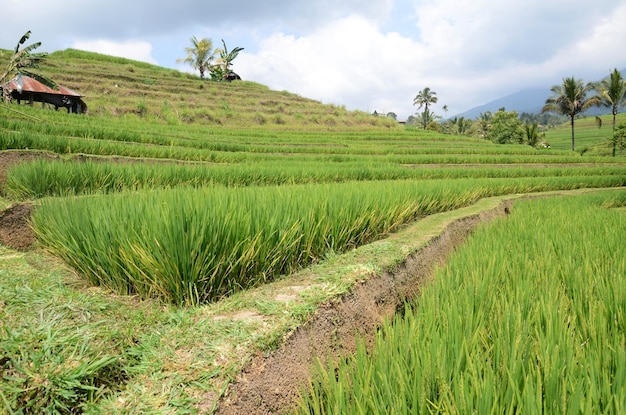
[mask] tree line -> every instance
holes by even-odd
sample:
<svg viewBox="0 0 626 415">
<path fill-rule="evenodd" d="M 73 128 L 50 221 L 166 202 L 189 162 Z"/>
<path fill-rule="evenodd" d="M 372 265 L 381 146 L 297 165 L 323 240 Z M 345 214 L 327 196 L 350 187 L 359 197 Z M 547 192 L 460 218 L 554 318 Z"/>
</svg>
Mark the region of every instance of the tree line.
<svg viewBox="0 0 626 415">
<path fill-rule="evenodd" d="M 592 107 L 606 107 L 611 109 L 612 117 L 612 134 L 610 140 L 614 157 L 618 148 L 623 149 L 626 142 L 626 125 L 616 126 L 616 117 L 620 108 L 626 105 L 626 81 L 619 70 L 614 69 L 608 77 L 597 83 L 583 81 L 574 77 L 564 78 L 562 84 L 551 87 L 552 95 L 546 101 L 540 114 L 522 114 L 502 108 L 494 113 L 488 112 L 482 113 L 474 120 L 457 117 L 441 122 L 441 117 L 433 113 L 429 107 L 439 101 L 436 93 L 427 87 L 417 94 L 413 103 L 418 109 L 425 108 L 422 112 L 408 118 L 407 124 L 445 133 L 466 135 L 473 134 L 498 143 L 525 143 L 535 147 L 548 145 L 541 139 L 541 126 L 561 124 L 565 118 L 571 122 L 571 149 L 575 152 L 575 127 L 574 120 L 581 114 Z M 447 112 L 447 105 L 442 108 Z"/>
</svg>

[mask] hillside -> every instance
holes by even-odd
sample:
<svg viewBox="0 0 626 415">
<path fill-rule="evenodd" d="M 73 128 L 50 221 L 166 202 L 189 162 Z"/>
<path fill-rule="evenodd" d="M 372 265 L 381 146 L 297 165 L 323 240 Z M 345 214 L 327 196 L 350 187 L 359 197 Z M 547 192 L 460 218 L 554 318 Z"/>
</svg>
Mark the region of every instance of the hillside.
<svg viewBox="0 0 626 415">
<path fill-rule="evenodd" d="M 491 112 L 495 112 L 502 108 L 512 111 L 516 111 L 520 114 L 525 112 L 532 114 L 540 113 L 542 107 L 546 100 L 550 95 L 550 88 L 531 88 L 519 91 L 515 93 L 502 97 L 481 105 L 477 106 L 457 115 L 457 116 L 472 119 L 479 117 L 481 113 Z"/>
<path fill-rule="evenodd" d="M 142 62 L 72 49 L 51 53 L 40 72 L 64 86 L 83 94 L 90 114 L 109 116 L 138 116 L 155 122 L 173 125 L 194 123 L 210 125 L 253 126 L 271 125 L 296 127 L 300 126 L 326 128 L 330 126 L 363 127 L 396 127 L 396 123 L 388 119 L 374 117 L 367 113 L 347 111 L 344 107 L 324 104 L 286 91 L 272 91 L 268 87 L 250 81 L 218 82 L 203 80 L 198 76 Z M 6 61 L 11 52 L 6 52 L 0 62 Z"/>
<path fill-rule="evenodd" d="M 600 115 L 601 123 L 599 127 L 595 116 L 586 116 L 575 119 L 575 143 L 577 151 L 589 155 L 610 155 L 612 150 L 609 142 L 612 132 L 612 115 Z M 562 124 L 547 130 L 545 134 L 545 139 L 554 150 L 567 150 L 571 148 L 571 126 L 568 121 Z M 619 113 L 616 118 L 616 124 L 618 125 L 626 121 L 626 113 Z"/>
</svg>

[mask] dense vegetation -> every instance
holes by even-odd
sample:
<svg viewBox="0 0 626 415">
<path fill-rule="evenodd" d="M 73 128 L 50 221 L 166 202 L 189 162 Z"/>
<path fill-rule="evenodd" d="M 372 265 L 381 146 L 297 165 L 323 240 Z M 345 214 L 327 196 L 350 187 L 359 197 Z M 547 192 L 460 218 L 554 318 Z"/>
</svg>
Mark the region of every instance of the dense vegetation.
<svg viewBox="0 0 626 415">
<path fill-rule="evenodd" d="M 116 197 L 57 200 L 43 203 L 33 218 L 35 229 L 41 241 L 96 285 L 102 285 L 121 294 L 137 294 L 144 298 L 155 297 L 172 303 L 194 305 L 216 300 L 235 291 L 270 281 L 331 253 L 342 252 L 376 239 L 419 217 L 467 205 L 481 198 L 504 194 L 586 187 L 604 187 L 626 185 L 626 174 L 612 176 L 585 176 L 509 179 L 403 181 L 368 183 L 349 182 L 341 185 L 317 185 L 270 188 L 226 189 L 220 188 L 127 194 Z"/>
<path fill-rule="evenodd" d="M 549 144 L 545 139 L 545 130 L 555 125 L 555 120 L 565 118 L 569 120 L 571 136 L 571 150 L 575 152 L 575 121 L 584 115 L 586 111 L 594 107 L 604 107 L 610 109 L 612 118 L 612 129 L 605 135 L 604 146 L 608 145 L 611 149 L 611 155 L 616 156 L 618 150 L 623 151 L 626 146 L 626 135 L 617 128 L 617 116 L 626 103 L 626 81 L 619 70 L 614 69 L 608 77 L 599 82 L 588 82 L 572 77 L 565 77 L 562 84 L 551 87 L 552 95 L 544 103 L 540 114 L 519 114 L 515 111 L 507 111 L 504 107 L 493 113 L 489 111 L 483 112 L 474 121 L 459 116 L 439 123 L 441 118 L 428 109 L 429 105 L 436 103 L 438 98 L 435 92 L 426 87 L 414 98 L 414 105 L 418 105 L 418 109 L 425 108 L 422 113 L 409 117 L 408 124 L 417 125 L 421 128 L 440 132 L 479 136 L 499 144 L 527 144 L 533 147 L 547 148 Z M 601 128 L 604 121 L 599 117 L 595 117 L 596 124 Z M 584 148 L 581 153 L 587 152 L 590 148 Z M 619 128 L 626 128 L 626 124 L 621 124 Z M 447 104 L 442 109 L 447 112 Z M 602 151 L 600 146 L 596 151 Z"/>
<path fill-rule="evenodd" d="M 328 283 L 300 295 L 297 305 L 278 306 L 272 298 L 259 300 L 257 292 L 272 281 L 280 283 L 304 267 L 331 264 L 333 258 L 405 228 L 411 222 L 473 204 L 489 196 L 561 190 L 623 187 L 626 183 L 624 157 L 608 157 L 611 148 L 602 144 L 603 151 L 567 152 L 569 136 L 550 138 L 551 147 L 539 150 L 526 145 L 499 145 L 482 138 L 405 128 L 393 120 L 320 103 L 250 82 L 216 82 L 139 62 L 73 50 L 52 53 L 43 72 L 61 84 L 84 94 L 90 112 L 82 116 L 27 106 L 0 106 L 0 152 L 41 156 L 9 168 L 1 192 L 2 207 L 24 201 L 35 205 L 32 223 L 41 245 L 61 259 L 91 288 L 76 289 L 64 282 L 70 277 L 57 269 L 39 278 L 42 259 L 14 256 L 0 247 L 0 259 L 9 264 L 0 271 L 1 356 L 0 408 L 25 413 L 71 413 L 81 410 L 94 413 L 164 413 L 178 411 L 196 413 L 206 406 L 207 394 L 219 398 L 249 355 L 277 346 L 288 331 L 307 320 L 319 304 L 350 289 L 353 280 Z M 212 319 L 221 312 L 239 307 L 256 310 L 265 323 Z M 596 146 L 598 141 L 578 132 L 578 145 Z M 368 257 L 377 273 L 380 251 Z M 324 273 L 338 280 L 339 269 Z"/>
<path fill-rule="evenodd" d="M 300 414 L 475 413 L 596 413 L 619 414 L 626 410 L 626 289 L 626 263 L 624 259 L 622 235 L 626 228 L 623 208 L 626 204 L 626 191 L 581 196 L 519 201 L 509 218 L 480 229 L 439 272 L 434 281 L 404 313 L 382 329 L 370 355 L 362 344 L 356 356 L 340 364 L 339 371 L 331 365 L 318 382 L 312 385 L 312 396 L 303 398 Z"/>
<path fill-rule="evenodd" d="M 420 216 L 463 206 L 485 196 L 572 188 L 622 186 L 626 177 L 620 158 L 585 157 L 569 152 L 540 151 L 526 146 L 500 146 L 485 140 L 468 137 L 446 137 L 433 132 L 372 127 L 369 131 L 358 132 L 346 125 L 330 133 L 322 131 L 206 128 L 173 126 L 146 121 L 140 117 L 119 120 L 115 125 L 103 124 L 100 117 L 78 116 L 27 108 L 29 116 L 45 117 L 50 122 L 40 123 L 14 116 L 1 120 L 0 149 L 40 149 L 66 156 L 64 160 L 37 160 L 14 167 L 8 172 L 4 193 L 17 200 L 125 192 L 120 197 L 68 198 L 43 202 L 32 219 L 40 240 L 94 283 L 122 293 L 157 298 L 177 304 L 198 304 L 212 301 L 238 290 L 271 280 L 333 252 L 340 252 L 373 240 Z M 171 190 L 155 193 L 152 189 L 170 189 L 187 187 L 176 194 Z M 353 192 L 358 192 L 348 203 L 344 198 Z M 91 159 L 77 158 L 74 154 L 88 154 Z M 425 197 L 427 210 L 417 201 Z M 419 185 L 406 187 L 407 179 Z M 320 187 L 323 182 L 338 185 Z M 297 184 L 311 184 L 307 187 L 293 187 Z"/>
</svg>

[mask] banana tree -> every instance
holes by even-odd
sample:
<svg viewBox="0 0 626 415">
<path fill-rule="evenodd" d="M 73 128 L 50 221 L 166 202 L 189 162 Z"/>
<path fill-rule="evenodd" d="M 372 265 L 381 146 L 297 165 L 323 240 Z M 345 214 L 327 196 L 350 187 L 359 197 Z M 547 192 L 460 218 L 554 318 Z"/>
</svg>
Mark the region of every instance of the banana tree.
<svg viewBox="0 0 626 415">
<path fill-rule="evenodd" d="M 56 90 L 57 86 L 56 83 L 50 79 L 42 75 L 32 71 L 32 69 L 40 69 L 39 65 L 46 59 L 47 55 L 45 52 L 33 53 L 34 50 L 41 46 L 41 42 L 37 42 L 26 46 L 23 46 L 30 37 L 32 31 L 28 31 L 19 39 L 12 56 L 0 78 L 0 85 L 6 83 L 14 76 L 18 76 L 18 86 L 22 76 L 27 76 L 35 79 L 45 85 Z M 9 100 L 8 90 L 3 90 L 3 97 L 5 102 Z"/>
<path fill-rule="evenodd" d="M 217 49 L 216 52 L 220 57 L 216 60 L 216 64 L 211 67 L 211 75 L 212 79 L 217 80 L 227 80 L 229 76 L 232 72 L 231 67 L 233 61 L 244 48 L 240 47 L 236 47 L 229 52 L 224 40 L 222 39 L 223 48 Z"/>
</svg>

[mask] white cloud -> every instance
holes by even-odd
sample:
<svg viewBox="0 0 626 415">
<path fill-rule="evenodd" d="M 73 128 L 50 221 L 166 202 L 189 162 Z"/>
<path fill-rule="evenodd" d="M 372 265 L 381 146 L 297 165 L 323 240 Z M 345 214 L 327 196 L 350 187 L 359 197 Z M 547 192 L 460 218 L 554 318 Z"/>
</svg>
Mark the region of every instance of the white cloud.
<svg viewBox="0 0 626 415">
<path fill-rule="evenodd" d="M 156 60 L 152 56 L 153 47 L 149 42 L 132 40 L 119 42 L 108 40 L 84 40 L 82 41 L 75 41 L 71 47 L 77 49 L 105 54 L 108 55 L 126 58 L 156 64 Z"/>
<path fill-rule="evenodd" d="M 624 22 L 626 18 L 626 4 L 622 4 L 613 11 L 598 21 L 597 25 L 590 27 L 586 36 L 562 49 L 553 58 L 548 61 L 552 67 L 557 68 L 563 77 L 570 76 L 581 78 L 592 76 L 600 71 L 604 77 L 615 68 L 621 71 L 626 63 L 622 53 L 623 47 L 623 41 L 626 37 L 626 26 Z"/>
<path fill-rule="evenodd" d="M 402 37 L 395 33 L 381 34 L 376 24 L 357 15 L 332 22 L 307 36 L 298 37 L 277 33 L 263 40 L 258 54 L 242 54 L 235 64 L 235 69 L 245 78 L 264 83 L 275 89 L 292 91 L 304 96 L 340 105 L 345 105 L 350 109 L 359 109 L 367 111 L 400 111 L 399 105 L 411 107 L 411 86 L 417 79 L 414 72 L 420 61 L 419 51 L 420 46 L 410 39 Z M 395 98 L 399 95 L 404 95 L 402 102 Z"/>
<path fill-rule="evenodd" d="M 416 6 L 415 36 L 381 32 L 380 21 L 354 15 L 335 20 L 306 35 L 296 36 L 278 32 L 260 41 L 258 54 L 243 53 L 234 65 L 244 78 L 266 84 L 275 89 L 284 89 L 328 103 L 343 104 L 350 109 L 385 112 L 392 111 L 404 118 L 415 112 L 412 102 L 415 95 L 426 86 L 437 92 L 439 99 L 438 107 L 448 106 L 452 114 L 531 86 L 549 86 L 566 76 L 571 68 L 626 65 L 626 59 L 615 62 L 615 54 L 606 54 L 606 50 L 615 47 L 626 37 L 626 30 L 619 22 L 626 18 L 624 5 L 603 18 L 598 7 L 582 12 L 565 7 L 559 2 L 532 0 L 524 3 L 509 1 L 494 3 L 489 0 L 460 1 L 456 0 L 436 0 Z"/>
</svg>

